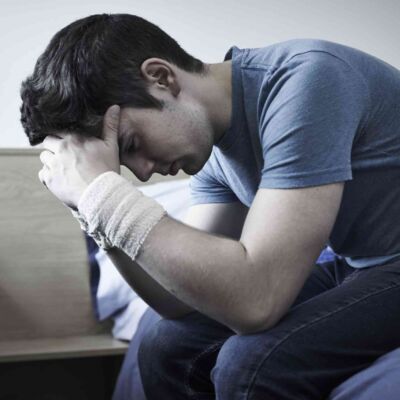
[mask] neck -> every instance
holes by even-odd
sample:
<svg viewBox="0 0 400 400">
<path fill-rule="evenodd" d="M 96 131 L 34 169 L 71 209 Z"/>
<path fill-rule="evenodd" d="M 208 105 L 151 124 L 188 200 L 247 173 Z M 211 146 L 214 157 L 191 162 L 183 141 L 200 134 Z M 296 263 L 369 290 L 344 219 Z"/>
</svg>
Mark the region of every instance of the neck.
<svg viewBox="0 0 400 400">
<path fill-rule="evenodd" d="M 195 75 L 185 73 L 191 94 L 199 101 L 206 110 L 213 132 L 213 142 L 216 143 L 230 126 L 231 122 L 232 106 L 232 88 L 231 75 L 232 73 L 231 60 L 222 63 L 210 64 L 206 64 L 206 72 L 202 75 Z"/>
<path fill-rule="evenodd" d="M 230 60 L 225 62 L 216 64 L 209 64 L 207 65 L 209 73 L 208 76 L 208 91 L 205 93 L 207 97 L 206 105 L 214 131 L 214 143 L 216 143 L 230 126 L 231 122 L 232 106 L 232 63 Z"/>
</svg>

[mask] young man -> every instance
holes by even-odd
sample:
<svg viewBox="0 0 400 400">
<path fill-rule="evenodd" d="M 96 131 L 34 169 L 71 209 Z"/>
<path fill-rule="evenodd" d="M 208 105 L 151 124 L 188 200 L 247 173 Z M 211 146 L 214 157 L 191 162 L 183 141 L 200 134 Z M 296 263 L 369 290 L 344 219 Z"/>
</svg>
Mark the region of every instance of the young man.
<svg viewBox="0 0 400 400">
<path fill-rule="evenodd" d="M 22 122 L 32 145 L 44 141 L 39 179 L 67 206 L 71 208 L 83 227 L 106 250 L 131 286 L 163 317 L 145 337 L 138 356 L 147 399 L 209 398 L 228 399 L 325 399 L 336 385 L 371 364 L 380 356 L 400 346 L 400 225 L 393 222 L 400 209 L 400 131 L 400 72 L 384 62 L 355 49 L 319 40 L 295 40 L 257 49 L 230 48 L 222 63 L 205 64 L 185 53 L 175 41 L 151 23 L 132 15 L 96 15 L 74 22 L 56 34 L 22 88 Z M 159 204 L 144 196 L 119 174 L 122 163 L 144 182 L 155 172 L 175 175 L 180 168 L 192 176 L 191 185 L 193 204 L 184 225 L 169 217 Z M 335 262 L 313 265 L 327 242 L 340 256 Z"/>
</svg>

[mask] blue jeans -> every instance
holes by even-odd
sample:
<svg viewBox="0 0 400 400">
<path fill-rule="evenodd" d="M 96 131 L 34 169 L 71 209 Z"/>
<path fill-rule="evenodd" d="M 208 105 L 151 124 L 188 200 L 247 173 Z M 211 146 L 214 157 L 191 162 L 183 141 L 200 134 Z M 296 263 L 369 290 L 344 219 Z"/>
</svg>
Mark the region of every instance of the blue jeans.
<svg viewBox="0 0 400 400">
<path fill-rule="evenodd" d="M 147 400 L 176 400 L 181 399 L 204 400 L 208 399 L 227 400 L 301 400 L 326 399 L 332 390 L 350 377 L 369 366 L 382 355 L 400 346 L 400 262 L 361 269 L 353 269 L 342 258 L 316 266 L 308 279 L 290 310 L 273 328 L 250 335 L 237 335 L 226 326 L 198 312 L 194 312 L 176 320 L 162 319 L 154 323 L 141 342 L 138 354 L 140 372 Z"/>
<path fill-rule="evenodd" d="M 113 393 L 112 400 L 147 400 L 144 393 L 138 366 L 138 349 L 142 340 L 152 328 L 153 325 L 161 318 L 159 314 L 149 307 L 141 318 L 134 336 L 130 342 L 128 351 L 125 356 Z"/>
<path fill-rule="evenodd" d="M 379 399 L 392 400 L 398 400 L 400 396 L 400 348 L 398 348 L 382 356 L 369 367 L 352 376 L 343 383 L 334 389 L 331 393 L 328 400 L 375 400 Z"/>
</svg>

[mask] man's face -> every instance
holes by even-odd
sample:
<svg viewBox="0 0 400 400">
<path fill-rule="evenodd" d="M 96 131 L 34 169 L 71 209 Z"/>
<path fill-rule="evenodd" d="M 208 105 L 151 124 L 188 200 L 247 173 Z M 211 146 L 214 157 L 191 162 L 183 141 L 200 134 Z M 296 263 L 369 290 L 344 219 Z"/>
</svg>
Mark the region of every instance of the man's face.
<svg viewBox="0 0 400 400">
<path fill-rule="evenodd" d="M 192 175 L 198 172 L 203 166 L 211 154 L 213 143 L 213 132 L 205 111 L 197 104 L 189 101 L 185 102 L 167 102 L 162 110 L 125 107 L 121 109 L 119 131 L 120 162 L 133 172 L 140 181 L 147 181 L 153 173 L 170 174 L 175 175 L 179 169 L 183 169 L 185 173 Z"/>
</svg>

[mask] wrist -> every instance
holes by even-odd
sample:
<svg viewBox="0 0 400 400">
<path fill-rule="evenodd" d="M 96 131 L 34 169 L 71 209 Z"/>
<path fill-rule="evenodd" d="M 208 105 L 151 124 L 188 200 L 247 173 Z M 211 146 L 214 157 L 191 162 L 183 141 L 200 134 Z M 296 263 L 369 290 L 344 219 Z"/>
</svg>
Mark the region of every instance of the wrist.
<svg viewBox="0 0 400 400">
<path fill-rule="evenodd" d="M 81 197 L 78 204 L 78 210 L 87 225 L 87 231 L 89 235 L 105 240 L 108 247 L 117 247 L 125 251 L 132 259 L 136 257 L 140 248 L 151 229 L 158 223 L 163 216 L 167 214 L 163 207 L 152 198 L 146 196 L 126 179 L 113 171 L 109 171 L 99 176 L 91 182 Z"/>
</svg>

